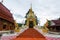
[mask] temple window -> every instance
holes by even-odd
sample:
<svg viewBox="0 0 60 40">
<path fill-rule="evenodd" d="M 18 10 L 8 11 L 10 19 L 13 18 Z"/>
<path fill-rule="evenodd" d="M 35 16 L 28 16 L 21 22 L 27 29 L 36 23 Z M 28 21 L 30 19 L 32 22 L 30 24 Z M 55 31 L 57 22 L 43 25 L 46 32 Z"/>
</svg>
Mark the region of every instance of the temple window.
<svg viewBox="0 0 60 40">
<path fill-rule="evenodd" d="M 3 25 L 3 29 L 6 29 L 6 25 Z"/>
</svg>

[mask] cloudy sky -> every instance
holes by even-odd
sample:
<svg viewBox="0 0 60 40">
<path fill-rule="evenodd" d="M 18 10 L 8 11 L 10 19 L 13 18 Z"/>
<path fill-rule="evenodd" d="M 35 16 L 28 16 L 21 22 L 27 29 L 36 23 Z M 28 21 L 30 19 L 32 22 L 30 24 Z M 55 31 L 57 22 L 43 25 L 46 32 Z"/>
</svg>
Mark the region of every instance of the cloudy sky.
<svg viewBox="0 0 60 40">
<path fill-rule="evenodd" d="M 11 12 L 12 13 L 14 18 L 16 21 L 16 22 L 20 23 L 24 23 L 25 18 L 24 17 L 28 11 L 31 6 L 32 3 L 32 8 L 35 14 L 36 15 L 37 15 L 39 21 L 42 26 L 46 21 L 46 19 L 52 20 L 50 19 L 56 19 L 60 17 L 60 0 L 4 0 L 3 3 Z M 0 0 L 0 1 L 1 1 L 2 0 Z"/>
</svg>

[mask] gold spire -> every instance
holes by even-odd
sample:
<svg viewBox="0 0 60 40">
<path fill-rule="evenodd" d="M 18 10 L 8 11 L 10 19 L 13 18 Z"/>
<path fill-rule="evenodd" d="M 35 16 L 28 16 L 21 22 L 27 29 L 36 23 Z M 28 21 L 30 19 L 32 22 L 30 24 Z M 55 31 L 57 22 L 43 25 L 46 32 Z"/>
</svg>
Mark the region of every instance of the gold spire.
<svg viewBox="0 0 60 40">
<path fill-rule="evenodd" d="M 31 5 L 31 11 L 32 9 L 32 3 Z"/>
<path fill-rule="evenodd" d="M 32 12 L 32 3 L 30 9 Z"/>
</svg>

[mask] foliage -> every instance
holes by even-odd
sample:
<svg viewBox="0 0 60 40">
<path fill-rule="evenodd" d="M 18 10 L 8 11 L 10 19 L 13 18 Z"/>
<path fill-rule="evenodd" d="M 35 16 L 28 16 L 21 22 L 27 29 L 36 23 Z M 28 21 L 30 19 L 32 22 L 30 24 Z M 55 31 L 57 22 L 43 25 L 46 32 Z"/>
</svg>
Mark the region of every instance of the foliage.
<svg viewBox="0 0 60 40">
<path fill-rule="evenodd" d="M 51 21 L 48 21 L 48 26 L 52 25 L 51 24 Z"/>
<path fill-rule="evenodd" d="M 25 18 L 27 18 L 28 13 L 29 15 L 29 10 L 26 14 Z"/>
<path fill-rule="evenodd" d="M 22 25 L 21 23 L 17 23 L 20 28 Z"/>
<path fill-rule="evenodd" d="M 38 25 L 38 21 L 37 16 L 35 16 L 36 20 L 36 25 Z"/>
<path fill-rule="evenodd" d="M 28 20 L 25 20 L 25 24 L 23 25 L 26 25 L 27 21 Z"/>
</svg>

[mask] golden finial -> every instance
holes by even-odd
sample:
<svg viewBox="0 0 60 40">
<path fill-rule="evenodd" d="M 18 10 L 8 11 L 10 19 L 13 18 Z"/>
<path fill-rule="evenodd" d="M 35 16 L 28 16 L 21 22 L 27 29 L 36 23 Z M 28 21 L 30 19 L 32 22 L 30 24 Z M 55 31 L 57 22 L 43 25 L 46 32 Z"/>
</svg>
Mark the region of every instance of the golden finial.
<svg viewBox="0 0 60 40">
<path fill-rule="evenodd" d="M 30 9 L 32 12 L 32 3 Z"/>
</svg>

